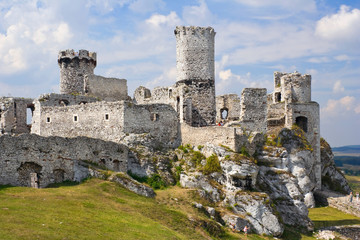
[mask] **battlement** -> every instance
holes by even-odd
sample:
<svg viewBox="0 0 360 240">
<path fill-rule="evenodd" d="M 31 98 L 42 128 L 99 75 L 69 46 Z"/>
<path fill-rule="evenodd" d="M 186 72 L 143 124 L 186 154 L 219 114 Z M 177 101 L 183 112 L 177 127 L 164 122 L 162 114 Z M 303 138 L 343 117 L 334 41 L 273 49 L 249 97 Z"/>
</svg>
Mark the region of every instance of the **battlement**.
<svg viewBox="0 0 360 240">
<path fill-rule="evenodd" d="M 75 58 L 82 59 L 86 59 L 93 62 L 96 67 L 97 57 L 96 52 L 90 52 L 86 50 L 80 50 L 77 52 L 72 49 L 66 49 L 68 50 L 63 50 L 59 52 L 58 57 L 58 61 L 59 65 L 62 61 L 67 61 L 64 59 L 69 59 L 71 60 Z"/>
<path fill-rule="evenodd" d="M 212 27 L 205 27 L 183 26 L 176 26 L 176 30 L 175 28 L 174 33 L 177 36 L 188 35 L 190 34 L 195 35 L 199 35 L 210 36 L 214 37 L 216 33 Z"/>
</svg>

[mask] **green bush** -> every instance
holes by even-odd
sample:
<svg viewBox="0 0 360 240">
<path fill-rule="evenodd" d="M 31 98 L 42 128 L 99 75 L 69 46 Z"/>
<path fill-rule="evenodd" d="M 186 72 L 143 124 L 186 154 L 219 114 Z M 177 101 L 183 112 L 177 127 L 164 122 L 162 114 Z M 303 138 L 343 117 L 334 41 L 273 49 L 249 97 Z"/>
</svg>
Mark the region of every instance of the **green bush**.
<svg viewBox="0 0 360 240">
<path fill-rule="evenodd" d="M 217 155 L 214 154 L 212 155 L 206 159 L 206 163 L 203 169 L 204 173 L 205 174 L 209 174 L 215 172 L 221 172 L 221 168 L 219 160 L 217 156 Z"/>
<path fill-rule="evenodd" d="M 166 183 L 164 182 L 159 174 L 153 174 L 152 176 L 147 179 L 147 183 L 154 189 L 164 189 L 166 187 Z"/>
</svg>

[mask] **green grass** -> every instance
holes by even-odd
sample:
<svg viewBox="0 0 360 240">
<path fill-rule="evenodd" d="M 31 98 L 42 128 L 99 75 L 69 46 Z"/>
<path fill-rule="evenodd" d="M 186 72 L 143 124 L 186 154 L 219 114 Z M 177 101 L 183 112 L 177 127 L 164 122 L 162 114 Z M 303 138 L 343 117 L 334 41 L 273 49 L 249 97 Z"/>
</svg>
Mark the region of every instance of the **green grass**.
<svg viewBox="0 0 360 240">
<path fill-rule="evenodd" d="M 311 220 L 312 220 L 314 224 L 316 229 L 323 228 L 321 227 L 336 226 L 347 225 L 360 224 L 360 218 L 340 211 L 334 208 L 328 207 L 318 207 L 320 208 L 315 208 L 309 209 L 309 216 Z"/>
<path fill-rule="evenodd" d="M 360 192 L 360 176 L 352 176 L 346 175 L 346 179 L 348 180 L 349 185 L 354 192 L 354 193 L 359 192 Z"/>
<path fill-rule="evenodd" d="M 185 215 L 181 212 L 167 208 L 165 205 L 159 205 L 155 200 L 142 197 L 132 193 L 110 182 L 92 179 L 80 185 L 41 189 L 36 189 L 20 187 L 11 187 L 1 186 L 0 191 L 0 239 L 204 239 L 203 232 L 195 229 Z"/>
<path fill-rule="evenodd" d="M 225 228 L 225 234 L 218 238 L 212 237 L 196 224 L 188 219 L 206 220 L 206 216 L 198 212 L 192 205 L 193 201 L 201 202 L 206 205 L 210 204 L 196 196 L 196 191 L 175 186 L 162 190 L 157 191 L 157 197 L 153 199 L 142 197 L 128 191 L 111 182 L 95 179 L 89 179 L 83 183 L 77 184 L 70 182 L 55 185 L 51 188 L 41 189 L 35 189 L 22 187 L 0 186 L 0 239 L 126 239 L 244 239 L 257 240 L 274 238 L 250 234 L 246 239 L 243 233 L 233 233 Z M 309 216 L 314 222 L 316 228 L 335 225 L 360 224 L 360 218 L 345 214 L 335 209 L 327 207 L 309 209 Z M 316 239 L 310 235 L 305 234 L 293 227 L 287 227 L 281 239 Z"/>
</svg>

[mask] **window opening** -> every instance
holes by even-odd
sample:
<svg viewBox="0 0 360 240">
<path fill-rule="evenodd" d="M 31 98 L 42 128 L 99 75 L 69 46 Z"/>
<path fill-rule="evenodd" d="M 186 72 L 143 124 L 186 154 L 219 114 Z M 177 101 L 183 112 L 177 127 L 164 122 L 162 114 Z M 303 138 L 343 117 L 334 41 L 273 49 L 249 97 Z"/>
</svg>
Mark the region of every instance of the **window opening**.
<svg viewBox="0 0 360 240">
<path fill-rule="evenodd" d="M 308 119 L 306 117 L 302 116 L 298 117 L 296 119 L 296 125 L 300 127 L 304 132 L 307 132 L 308 130 Z"/>
<path fill-rule="evenodd" d="M 227 119 L 228 115 L 228 109 L 226 108 L 224 108 L 220 110 L 221 118 L 222 119 Z"/>
<path fill-rule="evenodd" d="M 47 117 L 46 120 L 47 123 L 50 123 L 51 122 L 51 118 L 49 117 Z"/>
<path fill-rule="evenodd" d="M 277 102 L 281 102 L 281 93 L 280 92 L 276 92 L 275 95 L 275 101 Z"/>
<path fill-rule="evenodd" d="M 73 120 L 74 118 L 74 122 L 77 122 L 78 120 L 78 116 L 76 115 L 75 114 Z"/>
<path fill-rule="evenodd" d="M 159 119 L 159 114 L 155 113 L 151 114 L 151 118 L 150 116 L 151 121 L 158 121 Z"/>
<path fill-rule="evenodd" d="M 109 120 L 109 114 L 105 114 L 105 120 Z"/>
</svg>

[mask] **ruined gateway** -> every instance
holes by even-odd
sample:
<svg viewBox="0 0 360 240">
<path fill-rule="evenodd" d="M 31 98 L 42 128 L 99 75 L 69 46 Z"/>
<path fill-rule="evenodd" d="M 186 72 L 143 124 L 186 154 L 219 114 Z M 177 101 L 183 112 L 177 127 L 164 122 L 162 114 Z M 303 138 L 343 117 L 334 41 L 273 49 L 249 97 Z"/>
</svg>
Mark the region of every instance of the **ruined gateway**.
<svg viewBox="0 0 360 240">
<path fill-rule="evenodd" d="M 142 86 L 136 89 L 133 98 L 128 96 L 127 81 L 123 79 L 102 77 L 93 74 L 97 63 L 96 53 L 83 50 L 76 52 L 72 50 L 60 51 L 58 57 L 60 72 L 60 94 L 44 94 L 34 99 L 0 97 L 0 184 L 5 185 L 44 187 L 50 184 L 67 180 L 80 181 L 90 175 L 97 175 L 91 167 L 95 164 L 114 171 L 131 173 L 138 176 L 149 176 L 158 172 L 169 185 L 176 181 L 173 175 L 175 167 L 182 169 L 179 178 L 181 186 L 199 189 L 200 195 L 223 206 L 232 206 L 232 213 L 221 213 L 222 224 L 233 224 L 240 230 L 248 223 L 255 232 L 278 236 L 282 234 L 285 222 L 290 225 L 313 228 L 306 208 L 315 206 L 314 192 L 323 188 L 321 175 L 328 174 L 336 177 L 343 191 L 349 191 L 348 185 L 341 174 L 335 170 L 330 171 L 329 167 L 335 168 L 333 162 L 322 168 L 320 138 L 319 105 L 311 100 L 311 76 L 298 73 L 274 73 L 274 92 L 268 94 L 266 88 L 244 88 L 240 96 L 233 94 L 215 96 L 214 51 L 214 28 L 177 26 L 174 32 L 176 39 L 177 73 L 176 82 L 173 86 L 156 88 L 152 91 Z M 207 163 L 204 157 L 215 156 L 220 160 L 221 171 L 206 174 L 198 169 Z M 187 146 L 191 154 L 199 151 L 204 158 L 200 163 L 195 164 L 188 160 L 183 147 L 179 151 L 178 146 Z M 27 109 L 31 109 L 32 121 L 28 126 L 26 118 Z M 221 187 L 216 187 L 211 181 L 217 182 Z M 217 125 L 221 120 L 225 126 Z M 243 192 L 250 189 L 258 191 Z"/>
</svg>

